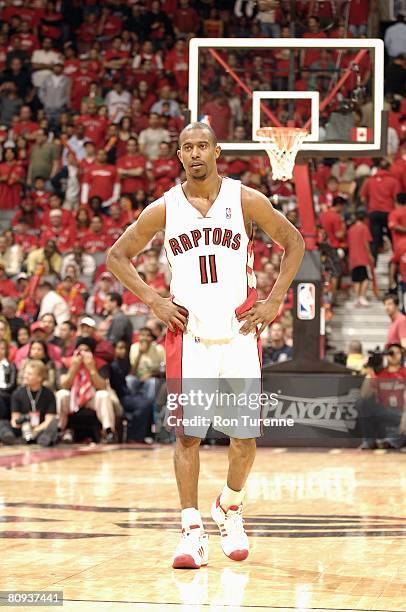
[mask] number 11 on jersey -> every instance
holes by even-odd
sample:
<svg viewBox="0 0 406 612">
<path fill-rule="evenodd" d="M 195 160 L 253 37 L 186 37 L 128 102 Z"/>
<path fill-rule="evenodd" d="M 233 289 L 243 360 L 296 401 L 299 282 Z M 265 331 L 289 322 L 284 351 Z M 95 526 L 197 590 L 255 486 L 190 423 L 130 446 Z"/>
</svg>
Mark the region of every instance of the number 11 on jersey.
<svg viewBox="0 0 406 612">
<path fill-rule="evenodd" d="M 218 283 L 217 274 L 216 263 L 215 259 L 215 255 L 210 255 L 208 256 L 199 256 L 200 271 L 201 279 L 201 283 L 206 284 L 209 282 L 214 283 Z M 208 276 L 208 275 L 207 258 L 208 260 L 209 267 L 210 273 L 210 282 Z"/>
</svg>

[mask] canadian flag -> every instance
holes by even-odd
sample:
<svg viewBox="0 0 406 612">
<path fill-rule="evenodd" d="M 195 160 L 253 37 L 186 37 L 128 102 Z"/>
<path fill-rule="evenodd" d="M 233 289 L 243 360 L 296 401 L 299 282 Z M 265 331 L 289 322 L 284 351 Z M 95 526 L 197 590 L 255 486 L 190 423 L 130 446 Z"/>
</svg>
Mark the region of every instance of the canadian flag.
<svg viewBox="0 0 406 612">
<path fill-rule="evenodd" d="M 368 142 L 372 141 L 372 130 L 371 128 L 363 127 L 356 127 L 351 129 L 351 140 L 354 142 Z"/>
</svg>

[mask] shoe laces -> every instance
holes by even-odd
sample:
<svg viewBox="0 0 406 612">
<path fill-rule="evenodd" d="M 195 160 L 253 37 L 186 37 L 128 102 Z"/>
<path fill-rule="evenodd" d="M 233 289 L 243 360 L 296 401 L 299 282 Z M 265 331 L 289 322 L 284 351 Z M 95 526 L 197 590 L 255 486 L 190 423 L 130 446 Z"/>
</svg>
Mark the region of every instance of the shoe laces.
<svg viewBox="0 0 406 612">
<path fill-rule="evenodd" d="M 231 531 L 234 535 L 242 535 L 245 533 L 244 528 L 244 520 L 242 516 L 242 505 L 240 505 L 237 510 L 228 510 L 225 514 L 225 525 L 227 532 Z"/>
</svg>

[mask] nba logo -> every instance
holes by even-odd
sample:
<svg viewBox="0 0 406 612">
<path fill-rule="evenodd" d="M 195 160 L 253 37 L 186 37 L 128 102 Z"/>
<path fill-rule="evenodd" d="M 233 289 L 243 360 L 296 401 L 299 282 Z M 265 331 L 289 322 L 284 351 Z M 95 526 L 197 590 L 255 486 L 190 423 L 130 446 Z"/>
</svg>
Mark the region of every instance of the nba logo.
<svg viewBox="0 0 406 612">
<path fill-rule="evenodd" d="M 314 319 L 315 315 L 315 285 L 312 283 L 299 283 L 297 290 L 297 313 L 298 319 L 303 320 L 310 320 Z"/>
<path fill-rule="evenodd" d="M 226 217 L 227 219 L 231 219 L 231 208 L 226 208 Z"/>
</svg>

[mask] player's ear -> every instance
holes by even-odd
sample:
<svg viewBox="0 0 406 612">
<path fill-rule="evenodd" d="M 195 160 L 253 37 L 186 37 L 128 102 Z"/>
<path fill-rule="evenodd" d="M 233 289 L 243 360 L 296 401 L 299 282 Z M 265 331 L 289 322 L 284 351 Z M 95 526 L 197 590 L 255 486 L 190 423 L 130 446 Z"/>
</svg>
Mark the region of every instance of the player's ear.
<svg viewBox="0 0 406 612">
<path fill-rule="evenodd" d="M 221 147 L 218 145 L 216 145 L 215 154 L 216 159 L 218 159 L 221 153 Z"/>
<path fill-rule="evenodd" d="M 177 153 L 178 159 L 182 162 L 181 150 L 179 149 L 178 148 Z"/>
</svg>

